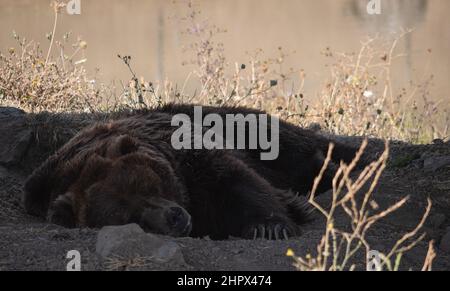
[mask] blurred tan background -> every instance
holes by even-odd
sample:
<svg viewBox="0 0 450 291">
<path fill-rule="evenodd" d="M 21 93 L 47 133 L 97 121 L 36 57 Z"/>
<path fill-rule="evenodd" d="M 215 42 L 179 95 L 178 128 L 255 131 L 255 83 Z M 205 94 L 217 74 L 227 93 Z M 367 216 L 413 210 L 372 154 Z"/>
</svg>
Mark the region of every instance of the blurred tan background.
<svg viewBox="0 0 450 291">
<path fill-rule="evenodd" d="M 397 60 L 395 68 L 395 80 L 399 86 L 422 79 L 425 74 L 434 74 L 433 98 L 450 100 L 450 15 L 450 0 L 381 0 L 382 15 L 369 15 L 366 10 L 367 0 L 204 0 L 194 2 L 202 12 L 201 17 L 209 19 L 210 23 L 227 30 L 218 40 L 224 42 L 227 61 L 245 63 L 249 60 L 246 52 L 261 48 L 267 56 L 276 56 L 277 49 L 280 45 L 287 51 L 296 50 L 296 54 L 289 58 L 289 66 L 298 69 L 304 69 L 307 75 L 305 86 L 306 96 L 314 96 L 329 75 L 329 69 L 325 66 L 328 61 L 321 53 L 327 46 L 338 52 L 355 52 L 359 50 L 360 43 L 366 36 L 378 33 L 387 38 L 402 27 L 416 30 L 400 44 L 399 52 L 404 51 L 410 56 Z M 129 81 L 130 75 L 126 68 L 117 57 L 117 54 L 132 55 L 135 72 L 149 81 L 167 78 L 182 85 L 192 68 L 181 64 L 190 58 L 181 48 L 189 43 L 189 37 L 181 33 L 183 24 L 179 19 L 187 14 L 186 4 L 181 1 L 157 0 L 81 0 L 81 15 L 62 15 L 57 30 L 57 38 L 70 31 L 74 37 L 81 36 L 88 44 L 86 65 L 91 73 L 99 67 L 101 79 L 107 82 L 114 80 Z M 45 35 L 52 30 L 53 16 L 49 0 L 0 0 L 0 51 L 4 52 L 16 43 L 12 36 L 12 31 L 16 31 L 20 36 L 40 41 L 44 50 L 49 46 Z"/>
</svg>

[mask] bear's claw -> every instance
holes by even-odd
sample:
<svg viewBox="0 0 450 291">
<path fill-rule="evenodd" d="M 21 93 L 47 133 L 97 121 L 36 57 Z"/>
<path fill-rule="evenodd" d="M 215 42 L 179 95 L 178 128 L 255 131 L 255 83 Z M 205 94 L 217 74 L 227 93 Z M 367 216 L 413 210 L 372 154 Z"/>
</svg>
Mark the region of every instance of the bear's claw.
<svg viewBox="0 0 450 291">
<path fill-rule="evenodd" d="M 291 235 L 291 232 L 287 226 L 279 224 L 271 225 L 266 225 L 260 224 L 253 228 L 253 240 L 259 239 L 278 240 L 283 239 L 288 240 Z"/>
</svg>

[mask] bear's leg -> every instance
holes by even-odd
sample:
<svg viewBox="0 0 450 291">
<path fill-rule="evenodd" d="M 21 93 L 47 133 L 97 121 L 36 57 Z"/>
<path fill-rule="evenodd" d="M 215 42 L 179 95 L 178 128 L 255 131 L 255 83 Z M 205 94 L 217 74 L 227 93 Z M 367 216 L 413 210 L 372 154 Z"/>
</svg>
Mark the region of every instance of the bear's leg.
<svg viewBox="0 0 450 291">
<path fill-rule="evenodd" d="M 193 233 L 198 236 L 209 235 L 213 238 L 220 239 L 235 236 L 252 239 L 256 238 L 277 239 L 282 239 L 300 234 L 298 227 L 288 215 L 288 207 L 283 198 L 283 191 L 275 188 L 244 163 L 230 155 L 215 152 L 215 154 L 202 152 L 204 154 L 196 156 L 196 163 L 189 163 L 196 166 L 190 169 L 191 178 L 187 179 L 190 196 L 190 212 L 193 217 Z"/>
<path fill-rule="evenodd" d="M 286 205 L 279 200 L 281 190 L 274 188 L 261 178 L 253 175 L 250 170 L 247 174 L 247 169 L 240 169 L 238 174 L 242 179 L 235 177 L 233 182 L 223 184 L 223 190 L 217 193 L 224 204 L 227 205 L 228 213 L 222 213 L 223 217 L 227 217 L 234 222 L 228 232 L 233 235 L 251 239 L 261 238 L 272 239 L 286 239 L 299 234 L 298 227 L 291 219 L 288 214 Z"/>
</svg>

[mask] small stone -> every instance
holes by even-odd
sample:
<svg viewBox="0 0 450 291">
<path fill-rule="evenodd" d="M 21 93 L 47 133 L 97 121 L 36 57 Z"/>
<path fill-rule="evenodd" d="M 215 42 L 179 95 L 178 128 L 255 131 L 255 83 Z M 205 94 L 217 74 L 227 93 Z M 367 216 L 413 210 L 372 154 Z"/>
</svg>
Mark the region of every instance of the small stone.
<svg viewBox="0 0 450 291">
<path fill-rule="evenodd" d="M 167 263 L 169 262 L 181 265 L 185 265 L 184 259 L 179 246 L 175 242 L 163 239 L 154 234 L 146 233 L 136 224 L 127 224 L 129 225 L 115 226 L 107 226 L 102 228 L 98 234 L 96 246 L 96 251 L 102 258 L 115 257 L 119 257 L 123 259 L 144 258 L 156 263 Z"/>
<path fill-rule="evenodd" d="M 3 116 L 11 118 L 18 117 L 22 117 L 26 114 L 25 111 L 22 110 L 14 107 L 0 107 L 0 116 L 4 117 Z"/>
<path fill-rule="evenodd" d="M 0 164 L 7 166 L 13 166 L 19 164 L 23 157 L 24 157 L 33 138 L 33 132 L 28 126 L 26 120 L 26 115 L 22 110 L 10 107 L 0 107 Z"/>
<path fill-rule="evenodd" d="M 231 250 L 231 253 L 236 255 L 241 254 L 245 251 L 241 248 L 237 248 L 239 249 L 235 249 Z"/>
</svg>

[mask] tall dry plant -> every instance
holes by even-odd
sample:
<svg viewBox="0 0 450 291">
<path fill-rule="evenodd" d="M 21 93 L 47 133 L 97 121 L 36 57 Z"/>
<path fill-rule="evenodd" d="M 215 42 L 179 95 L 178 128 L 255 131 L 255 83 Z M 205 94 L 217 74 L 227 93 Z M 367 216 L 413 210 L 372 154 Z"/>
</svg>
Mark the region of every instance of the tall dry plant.
<svg viewBox="0 0 450 291">
<path fill-rule="evenodd" d="M 333 145 L 331 144 L 328 151 L 327 157 L 321 170 L 314 182 L 312 191 L 309 198 L 309 203 L 326 218 L 325 232 L 317 247 L 316 255 L 309 254 L 304 257 L 296 256 L 292 250 L 288 250 L 287 255 L 293 257 L 295 267 L 300 270 L 339 271 L 356 269 L 356 264 L 352 261 L 357 253 L 364 252 L 367 260 L 366 267 L 373 263 L 373 250 L 367 239 L 367 233 L 374 224 L 400 208 L 407 202 L 408 196 L 384 210 L 378 210 L 378 206 L 373 199 L 373 193 L 387 162 L 389 151 L 387 142 L 385 152 L 375 161 L 366 166 L 354 180 L 350 175 L 361 158 L 368 142 L 364 141 L 352 162 L 348 165 L 342 162 L 332 181 L 332 195 L 331 204 L 328 208 L 321 205 L 316 201 L 316 190 L 331 160 Z M 414 247 L 425 237 L 425 233 L 419 234 L 431 209 L 431 202 L 428 198 L 428 205 L 422 219 L 415 228 L 398 239 L 388 253 L 377 252 L 379 263 L 373 267 L 377 270 L 387 270 L 394 271 L 399 270 L 402 256 Z M 350 230 L 343 229 L 336 226 L 336 214 L 337 210 L 343 210 L 347 216 L 350 226 Z M 435 254 L 432 241 L 422 270 L 431 270 Z"/>
<path fill-rule="evenodd" d="M 434 101 L 429 94 L 429 89 L 432 84 L 432 76 L 398 90 L 395 85 L 397 81 L 392 72 L 395 62 L 407 55 L 402 52 L 398 52 L 398 46 L 408 34 L 414 33 L 410 30 L 400 32 L 393 40 L 385 40 L 378 36 L 370 38 L 363 42 L 358 53 L 354 54 L 333 53 L 328 49 L 324 54 L 332 59 L 334 63 L 331 68 L 331 78 L 320 94 L 319 101 L 314 107 L 314 113 L 311 118 L 329 132 L 344 135 L 362 135 L 366 136 L 409 141 L 415 143 L 423 143 L 430 142 L 434 139 L 446 139 L 449 135 L 450 118 L 448 114 L 449 107 L 441 100 Z"/>
</svg>

